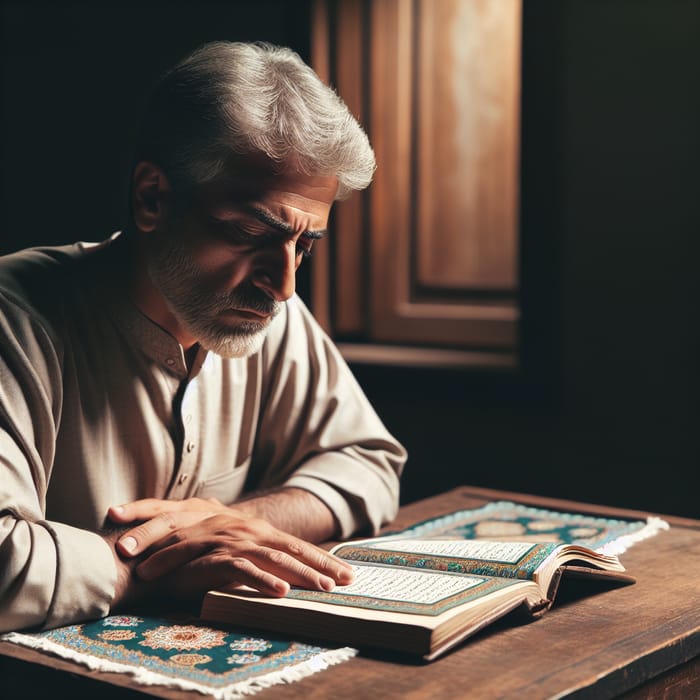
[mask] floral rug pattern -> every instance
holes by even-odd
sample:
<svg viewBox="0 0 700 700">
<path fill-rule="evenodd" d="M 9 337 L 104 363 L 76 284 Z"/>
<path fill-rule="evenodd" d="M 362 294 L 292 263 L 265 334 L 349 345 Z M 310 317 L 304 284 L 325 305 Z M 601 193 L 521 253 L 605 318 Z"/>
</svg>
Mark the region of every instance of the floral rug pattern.
<svg viewBox="0 0 700 700">
<path fill-rule="evenodd" d="M 137 681 L 149 685 L 162 685 L 198 691 L 222 700 L 235 700 L 275 684 L 295 681 L 353 657 L 357 652 L 351 648 L 329 649 L 278 638 L 262 637 L 216 628 L 193 621 L 183 621 L 154 617 L 127 615 L 113 615 L 94 622 L 68 626 L 30 635 L 13 633 L 3 636 L 4 640 L 47 651 L 103 671 L 131 673 Z"/>
</svg>

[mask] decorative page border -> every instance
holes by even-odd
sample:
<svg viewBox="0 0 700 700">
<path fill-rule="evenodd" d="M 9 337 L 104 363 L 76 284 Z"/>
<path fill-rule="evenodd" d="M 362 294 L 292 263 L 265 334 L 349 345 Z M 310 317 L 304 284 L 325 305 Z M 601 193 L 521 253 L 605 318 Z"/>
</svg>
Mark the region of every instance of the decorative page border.
<svg viewBox="0 0 700 700">
<path fill-rule="evenodd" d="M 518 583 L 519 579 L 509 579 L 487 578 L 476 576 L 467 577 L 479 580 L 467 588 L 433 603 L 419 603 L 415 602 L 375 598 L 370 596 L 354 595 L 342 593 L 342 589 L 332 592 L 309 591 L 302 589 L 292 589 L 286 596 L 290 598 L 350 607 L 359 607 L 386 612 L 394 612 L 432 616 L 437 616 L 457 606 L 488 595 L 496 591 L 509 587 Z M 434 573 L 428 570 L 420 572 L 426 575 L 435 575 L 444 576 L 444 572 Z M 365 566 L 370 564 L 355 563 L 359 566 Z"/>
</svg>

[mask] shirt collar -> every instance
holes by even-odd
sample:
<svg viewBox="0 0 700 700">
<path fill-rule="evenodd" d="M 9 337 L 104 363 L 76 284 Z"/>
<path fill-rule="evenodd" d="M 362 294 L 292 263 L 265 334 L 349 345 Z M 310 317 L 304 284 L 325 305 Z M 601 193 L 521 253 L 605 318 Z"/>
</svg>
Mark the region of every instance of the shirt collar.
<svg viewBox="0 0 700 700">
<path fill-rule="evenodd" d="M 107 303 L 110 315 L 117 325 L 136 347 L 165 370 L 180 379 L 195 376 L 200 370 L 207 356 L 208 352 L 199 345 L 192 367 L 188 370 L 185 352 L 180 343 L 169 333 L 141 312 L 128 296 L 120 277 L 116 274 L 118 270 L 124 270 L 127 263 L 125 255 L 124 234 L 113 237 L 104 249 L 105 272 L 109 281 L 107 285 Z M 104 279 L 102 285 L 104 289 Z"/>
</svg>

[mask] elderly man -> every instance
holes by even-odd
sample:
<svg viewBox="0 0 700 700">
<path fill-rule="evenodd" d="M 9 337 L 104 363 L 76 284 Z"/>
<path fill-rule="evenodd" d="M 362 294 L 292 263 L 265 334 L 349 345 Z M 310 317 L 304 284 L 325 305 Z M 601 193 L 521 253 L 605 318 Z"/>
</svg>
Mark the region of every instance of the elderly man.
<svg viewBox="0 0 700 700">
<path fill-rule="evenodd" d="M 366 136 L 340 99 L 291 50 L 263 45 L 216 43 L 202 47 L 166 74 L 156 86 L 145 112 L 132 175 L 130 224 L 104 242 L 23 251 L 0 259 L 0 630 L 55 626 L 102 616 L 154 593 L 191 599 L 210 589 L 246 584 L 271 595 L 284 595 L 291 584 L 327 590 L 352 579 L 349 567 L 310 542 L 375 530 L 395 515 L 404 450 L 385 430 L 336 350 L 295 293 L 295 271 L 326 231 L 332 201 L 369 184 L 376 164 Z"/>
</svg>

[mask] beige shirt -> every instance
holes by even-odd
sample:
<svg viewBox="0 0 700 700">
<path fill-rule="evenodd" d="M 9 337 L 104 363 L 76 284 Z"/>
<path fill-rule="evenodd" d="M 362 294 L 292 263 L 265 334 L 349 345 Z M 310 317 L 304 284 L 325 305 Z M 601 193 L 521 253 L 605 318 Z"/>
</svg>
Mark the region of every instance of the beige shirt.
<svg viewBox="0 0 700 700">
<path fill-rule="evenodd" d="M 262 349 L 251 358 L 228 360 L 200 349 L 189 374 L 181 345 L 134 307 L 119 290 L 125 269 L 119 236 L 96 246 L 79 245 L 25 251 L 0 259 L 0 631 L 36 626 L 54 626 L 107 615 L 114 592 L 116 568 L 111 549 L 96 532 L 104 526 L 107 507 L 145 497 L 179 499 L 195 496 L 233 503 L 243 491 L 284 485 L 305 489 L 320 498 L 336 515 L 344 537 L 360 530 L 372 532 L 395 515 L 398 502 L 398 479 L 406 453 L 384 428 L 339 354 L 298 298 L 291 299 L 272 323 Z"/>
</svg>

